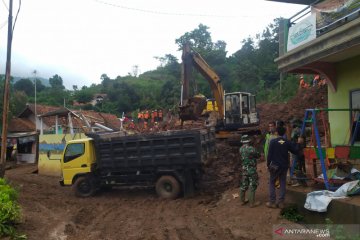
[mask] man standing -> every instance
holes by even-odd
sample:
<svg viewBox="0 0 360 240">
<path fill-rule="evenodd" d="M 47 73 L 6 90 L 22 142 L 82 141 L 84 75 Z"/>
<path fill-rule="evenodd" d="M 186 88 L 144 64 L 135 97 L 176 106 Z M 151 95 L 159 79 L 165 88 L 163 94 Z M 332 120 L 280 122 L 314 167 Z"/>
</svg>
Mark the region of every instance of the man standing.
<svg viewBox="0 0 360 240">
<path fill-rule="evenodd" d="M 270 121 L 268 125 L 268 132 L 265 137 L 264 152 L 265 161 L 267 161 L 268 155 L 269 145 L 271 140 L 277 137 L 276 132 L 276 123 L 274 121 Z M 279 181 L 278 178 L 275 184 L 276 188 L 279 188 Z"/>
<path fill-rule="evenodd" d="M 250 201 L 250 207 L 252 208 L 257 206 L 262 203 L 255 201 L 255 192 L 257 188 L 258 184 L 257 163 L 258 158 L 260 157 L 260 153 L 252 146 L 250 144 L 251 141 L 248 135 L 243 135 L 241 138 L 241 143 L 243 144 L 239 150 L 240 155 L 242 163 L 242 174 L 240 190 L 240 196 L 241 204 L 244 205 Z M 245 197 L 246 192 L 248 189 L 250 190 L 249 195 L 249 201 Z"/>
<path fill-rule="evenodd" d="M 288 153 L 289 151 L 294 154 L 297 154 L 299 148 L 297 144 L 288 140 L 284 136 L 286 129 L 280 126 L 276 128 L 278 137 L 270 141 L 270 142 L 267 160 L 267 166 L 270 173 L 269 186 L 269 193 L 270 201 L 266 203 L 266 206 L 270 208 L 276 208 L 277 206 L 280 208 L 284 208 L 284 204 L 286 188 L 286 181 L 287 173 L 289 166 L 289 162 Z M 278 201 L 278 205 L 276 205 L 276 197 L 275 182 L 278 177 L 280 181 L 280 195 Z"/>
<path fill-rule="evenodd" d="M 273 121 L 268 123 L 268 132 L 265 137 L 264 152 L 264 156 L 266 161 L 267 159 L 268 153 L 270 141 L 275 138 L 276 138 L 277 135 L 275 134 L 276 130 L 275 122 Z"/>
</svg>

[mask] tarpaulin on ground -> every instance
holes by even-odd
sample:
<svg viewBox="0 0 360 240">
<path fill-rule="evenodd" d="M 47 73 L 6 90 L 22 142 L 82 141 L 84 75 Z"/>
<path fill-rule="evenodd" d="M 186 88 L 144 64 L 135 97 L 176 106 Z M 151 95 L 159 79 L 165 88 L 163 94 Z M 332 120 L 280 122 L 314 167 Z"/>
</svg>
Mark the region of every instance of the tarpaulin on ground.
<svg viewBox="0 0 360 240">
<path fill-rule="evenodd" d="M 307 195 L 306 201 L 304 207 L 305 208 L 311 211 L 322 212 L 326 212 L 329 204 L 333 199 L 339 199 L 358 194 L 360 194 L 360 180 L 355 180 L 357 181 L 352 181 L 344 184 L 338 189 L 335 192 L 326 190 L 310 192 Z"/>
</svg>

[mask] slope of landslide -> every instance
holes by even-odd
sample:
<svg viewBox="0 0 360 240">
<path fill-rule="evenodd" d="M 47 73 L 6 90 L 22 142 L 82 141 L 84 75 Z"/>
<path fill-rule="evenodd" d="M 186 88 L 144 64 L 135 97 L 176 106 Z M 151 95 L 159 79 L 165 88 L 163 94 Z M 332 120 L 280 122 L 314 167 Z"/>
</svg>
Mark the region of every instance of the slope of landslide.
<svg viewBox="0 0 360 240">
<path fill-rule="evenodd" d="M 306 109 L 313 109 L 315 108 L 320 109 L 327 108 L 328 105 L 327 86 L 323 86 L 319 87 L 314 87 L 307 89 L 300 89 L 297 93 L 292 99 L 285 103 L 261 103 L 257 105 L 260 117 L 261 123 L 261 129 L 266 132 L 267 125 L 270 121 L 274 121 L 281 120 L 285 122 L 288 122 L 294 119 L 298 119 L 303 120 Z"/>
</svg>

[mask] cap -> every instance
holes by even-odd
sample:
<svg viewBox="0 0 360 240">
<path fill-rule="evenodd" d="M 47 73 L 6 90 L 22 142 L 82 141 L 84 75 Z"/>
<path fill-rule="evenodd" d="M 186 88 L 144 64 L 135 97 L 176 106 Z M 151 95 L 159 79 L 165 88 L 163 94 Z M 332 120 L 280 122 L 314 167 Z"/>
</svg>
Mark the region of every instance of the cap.
<svg viewBox="0 0 360 240">
<path fill-rule="evenodd" d="M 249 143 L 250 141 L 250 137 L 247 135 L 242 135 L 241 138 L 241 143 Z"/>
</svg>

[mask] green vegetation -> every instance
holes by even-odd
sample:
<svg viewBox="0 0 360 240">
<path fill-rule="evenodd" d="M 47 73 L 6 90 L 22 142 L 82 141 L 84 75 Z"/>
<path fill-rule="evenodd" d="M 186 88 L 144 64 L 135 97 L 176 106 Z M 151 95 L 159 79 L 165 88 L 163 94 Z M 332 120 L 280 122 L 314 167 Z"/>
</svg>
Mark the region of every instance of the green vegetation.
<svg viewBox="0 0 360 240">
<path fill-rule="evenodd" d="M 63 106 L 74 108 L 73 103 L 83 104 L 81 109 L 106 112 L 115 114 L 120 117 L 123 112 L 135 112 L 139 110 L 160 108 L 167 109 L 176 109 L 180 99 L 181 60 L 170 54 L 163 56 L 155 56 L 160 63 L 157 69 L 139 74 L 139 66 L 134 66 L 133 70 L 126 76 L 118 76 L 114 79 L 109 78 L 105 73 L 100 76 L 101 83 L 80 87 L 73 85 L 71 90 L 65 89 L 63 85 L 63 80 L 60 75 L 56 74 L 48 80 L 48 85 L 37 79 L 37 103 L 46 105 Z M 281 19 L 276 19 L 254 38 L 250 37 L 241 41 L 242 45 L 240 49 L 230 56 L 226 49 L 226 42 L 220 40 L 213 42 L 209 27 L 201 24 L 195 29 L 184 34 L 175 40 L 180 52 L 185 42 L 190 42 L 193 49 L 201 54 L 206 61 L 215 71 L 220 76 L 225 92 L 246 91 L 257 95 L 257 102 L 280 102 L 289 100 L 296 92 L 298 85 L 297 76 L 285 75 L 281 78 L 274 59 L 278 57 L 278 30 Z M 15 115 L 19 114 L 25 107 L 26 102 L 34 102 L 34 79 L 20 79 L 15 83 L 11 85 L 11 99 L 10 114 Z M 209 98 L 213 97 L 209 84 L 198 72 L 194 71 L 191 93 L 200 93 Z M 107 94 L 104 101 L 99 103 L 95 106 L 88 104 L 95 94 Z"/>
<path fill-rule="evenodd" d="M 325 221 L 327 229 L 329 229 L 331 237 L 336 240 L 356 240 L 360 239 L 360 236 L 357 225 L 354 224 L 354 229 L 353 229 L 355 232 L 356 233 L 349 231 L 350 229 L 346 229 L 344 228 L 344 224 L 334 224 L 332 220 L 328 218 L 326 218 Z"/>
<path fill-rule="evenodd" d="M 15 225 L 19 221 L 20 217 L 20 207 L 17 202 L 17 193 L 12 187 L 8 185 L 4 179 L 0 178 L 0 237 L 9 237 L 12 239 L 26 239 L 26 235 L 20 235 L 16 232 Z"/>
<path fill-rule="evenodd" d="M 304 220 L 304 216 L 300 214 L 296 205 L 292 205 L 290 206 L 285 208 L 281 210 L 281 211 L 280 215 L 284 218 L 290 221 L 295 222 L 299 222 Z"/>
</svg>

